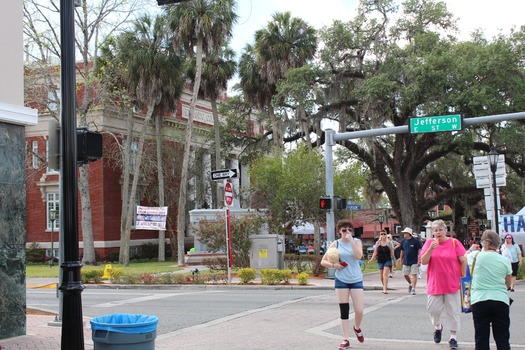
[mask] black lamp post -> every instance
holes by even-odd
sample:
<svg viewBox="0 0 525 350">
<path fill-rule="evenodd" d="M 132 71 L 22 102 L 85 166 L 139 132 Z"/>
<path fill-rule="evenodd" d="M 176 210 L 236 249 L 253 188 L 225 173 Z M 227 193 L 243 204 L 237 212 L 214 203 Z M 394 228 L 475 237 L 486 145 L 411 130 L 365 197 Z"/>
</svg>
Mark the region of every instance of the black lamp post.
<svg viewBox="0 0 525 350">
<path fill-rule="evenodd" d="M 384 221 L 384 215 L 380 214 L 378 214 L 378 219 L 377 217 L 379 224 L 380 222 L 380 230 L 382 230 L 382 228 Z"/>
<path fill-rule="evenodd" d="M 430 210 L 428 213 L 429 216 L 432 221 L 436 219 L 437 215 L 437 212 L 434 210 Z"/>
<path fill-rule="evenodd" d="M 49 219 L 51 222 L 51 243 L 50 260 L 50 264 L 49 262 L 50 268 L 54 265 L 54 260 L 55 256 L 54 253 L 54 223 L 56 219 L 57 212 L 58 211 L 54 209 L 50 209 L 49 212 Z"/>
<path fill-rule="evenodd" d="M 487 155 L 492 175 L 492 179 L 494 207 L 493 206 L 494 216 L 494 225 L 495 231 L 499 234 L 498 214 L 497 199 L 496 173 L 498 167 L 498 163 L 499 155 L 493 147 Z"/>
<path fill-rule="evenodd" d="M 481 221 L 481 232 L 480 236 L 482 235 L 486 228 L 486 221 L 487 220 L 483 219 Z"/>
<path fill-rule="evenodd" d="M 465 236 L 469 237 L 468 236 L 467 227 L 468 222 L 468 218 L 466 217 L 462 217 L 461 220 L 461 222 L 464 228 L 465 232 Z"/>
<path fill-rule="evenodd" d="M 84 287 L 81 281 L 80 269 L 82 265 L 79 260 L 78 209 L 77 156 L 76 83 L 75 50 L 75 13 L 74 8 L 75 2 L 71 0 L 60 0 L 61 75 L 61 129 L 60 144 L 62 165 L 60 171 L 60 184 L 61 188 L 60 203 L 62 209 L 60 226 L 62 241 L 62 255 L 64 260 L 60 264 L 62 277 L 59 289 L 62 293 L 62 307 L 63 311 L 62 320 L 61 350 L 84 350 L 84 338 L 81 293 Z"/>
</svg>

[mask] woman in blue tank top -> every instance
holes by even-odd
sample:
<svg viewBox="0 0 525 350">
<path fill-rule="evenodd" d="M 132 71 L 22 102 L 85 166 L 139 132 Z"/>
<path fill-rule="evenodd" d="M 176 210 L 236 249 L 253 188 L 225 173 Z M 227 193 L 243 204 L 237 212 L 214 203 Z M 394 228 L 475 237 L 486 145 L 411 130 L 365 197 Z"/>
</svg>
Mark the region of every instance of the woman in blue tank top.
<svg viewBox="0 0 525 350">
<path fill-rule="evenodd" d="M 339 252 L 339 262 L 331 262 L 328 258 L 328 249 L 321 262 L 322 267 L 335 269 L 335 288 L 340 310 L 341 325 L 343 340 L 339 347 L 340 350 L 348 349 L 350 347 L 349 338 L 350 331 L 349 326 L 349 312 L 350 308 L 349 301 L 352 299 L 354 315 L 354 324 L 353 329 L 359 342 L 364 342 L 364 337 L 360 327 L 363 318 L 364 304 L 363 275 L 359 263 L 363 255 L 361 240 L 353 237 L 353 225 L 351 220 L 347 219 L 342 219 L 337 224 L 337 230 L 342 237 L 331 244 L 329 248 L 337 248 Z"/>
</svg>

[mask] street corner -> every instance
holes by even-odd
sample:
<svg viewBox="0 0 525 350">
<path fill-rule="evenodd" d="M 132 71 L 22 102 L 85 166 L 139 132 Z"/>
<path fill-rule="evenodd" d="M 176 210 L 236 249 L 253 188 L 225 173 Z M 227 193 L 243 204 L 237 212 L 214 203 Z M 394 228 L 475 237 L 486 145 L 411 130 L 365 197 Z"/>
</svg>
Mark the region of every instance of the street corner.
<svg viewBox="0 0 525 350">
<path fill-rule="evenodd" d="M 56 289 L 57 287 L 57 283 L 49 283 L 45 284 L 39 283 L 36 283 L 32 284 L 28 284 L 26 285 L 26 289 Z"/>
</svg>

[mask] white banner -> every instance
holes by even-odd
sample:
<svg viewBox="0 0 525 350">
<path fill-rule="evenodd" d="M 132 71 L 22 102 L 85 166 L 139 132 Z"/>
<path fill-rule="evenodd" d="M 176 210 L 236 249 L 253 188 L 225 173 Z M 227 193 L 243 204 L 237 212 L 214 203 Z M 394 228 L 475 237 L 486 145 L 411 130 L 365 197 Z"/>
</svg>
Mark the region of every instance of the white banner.
<svg viewBox="0 0 525 350">
<path fill-rule="evenodd" d="M 153 207 L 137 206 L 137 214 L 136 218 L 135 229 L 152 230 L 166 230 L 166 219 L 167 215 L 168 207 Z"/>
</svg>

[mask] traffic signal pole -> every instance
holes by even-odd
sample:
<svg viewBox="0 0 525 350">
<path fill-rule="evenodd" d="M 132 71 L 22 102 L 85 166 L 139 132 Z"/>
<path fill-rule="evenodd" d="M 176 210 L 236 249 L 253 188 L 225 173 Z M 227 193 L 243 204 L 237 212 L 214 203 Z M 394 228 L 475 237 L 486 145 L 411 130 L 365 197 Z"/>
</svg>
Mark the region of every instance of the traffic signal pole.
<svg viewBox="0 0 525 350">
<path fill-rule="evenodd" d="M 339 141 L 362 138 L 396 134 L 404 134 L 410 132 L 408 124 L 400 126 L 376 129 L 364 130 L 337 134 L 333 129 L 325 129 L 325 160 L 326 182 L 326 195 L 332 197 L 332 203 L 334 203 L 333 196 L 334 196 L 333 177 L 333 146 Z M 513 113 L 479 117 L 466 118 L 462 121 L 464 126 L 480 124 L 496 123 L 506 121 L 525 119 L 525 112 Z M 334 210 L 335 204 L 332 204 L 332 209 L 326 211 L 327 243 L 335 241 L 335 219 Z M 328 271 L 328 278 L 330 275 L 330 268 Z"/>
</svg>

